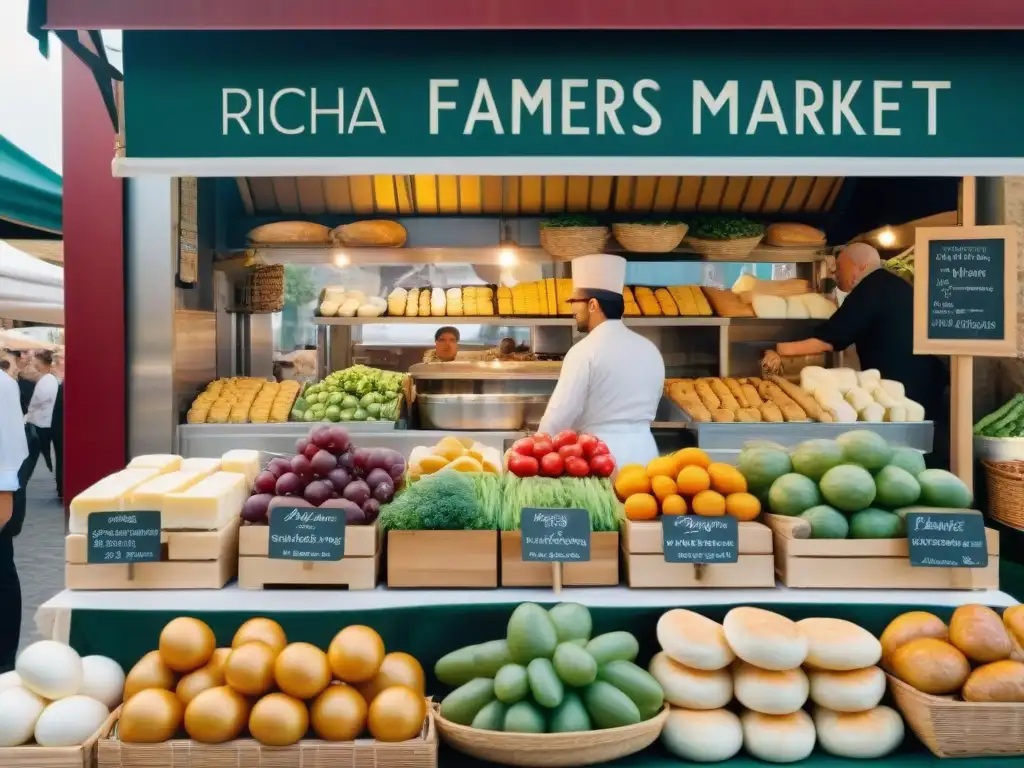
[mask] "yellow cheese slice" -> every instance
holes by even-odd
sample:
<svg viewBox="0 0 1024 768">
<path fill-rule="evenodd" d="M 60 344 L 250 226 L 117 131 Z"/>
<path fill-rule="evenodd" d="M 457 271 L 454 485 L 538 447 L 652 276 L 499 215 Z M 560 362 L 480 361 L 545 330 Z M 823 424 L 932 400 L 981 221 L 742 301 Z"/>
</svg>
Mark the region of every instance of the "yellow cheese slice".
<svg viewBox="0 0 1024 768">
<path fill-rule="evenodd" d="M 248 449 L 237 449 L 226 452 L 221 458 L 221 472 L 237 472 L 246 476 L 248 485 L 251 486 L 260 469 L 260 451 Z"/>
<path fill-rule="evenodd" d="M 121 511 L 130 493 L 143 483 L 159 475 L 159 470 L 152 468 L 126 469 L 103 478 L 72 499 L 69 514 L 69 533 L 88 534 L 88 516 L 93 513 L 114 512 Z"/>
<path fill-rule="evenodd" d="M 163 512 L 163 504 L 166 494 L 184 492 L 207 477 L 209 473 L 198 471 L 189 472 L 177 471 L 160 475 L 140 485 L 129 494 L 124 504 L 124 511 L 158 511 Z"/>
<path fill-rule="evenodd" d="M 162 473 L 177 471 L 182 463 L 182 457 L 176 455 L 153 454 L 137 456 L 126 466 L 131 469 L 140 468 L 152 468 L 157 469 Z"/>
<path fill-rule="evenodd" d="M 218 530 L 240 514 L 243 505 L 248 495 L 249 484 L 244 474 L 233 472 L 217 472 L 183 492 L 165 494 L 163 501 L 161 521 L 163 530 Z"/>
<path fill-rule="evenodd" d="M 208 476 L 208 475 L 221 470 L 221 458 L 187 458 L 182 461 L 179 471 L 186 472 L 202 472 Z"/>
</svg>

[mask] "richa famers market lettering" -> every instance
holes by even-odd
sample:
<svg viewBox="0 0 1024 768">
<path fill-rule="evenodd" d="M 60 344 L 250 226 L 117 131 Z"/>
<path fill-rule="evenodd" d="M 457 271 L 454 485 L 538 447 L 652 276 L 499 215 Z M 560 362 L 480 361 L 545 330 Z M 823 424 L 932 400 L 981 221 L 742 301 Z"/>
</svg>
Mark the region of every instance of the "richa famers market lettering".
<svg viewBox="0 0 1024 768">
<path fill-rule="evenodd" d="M 470 137 L 480 132 L 495 136 L 537 133 L 544 136 L 633 135 L 644 137 L 682 129 L 697 137 L 708 130 L 734 136 L 773 132 L 777 135 L 864 136 L 938 135 L 940 128 L 940 92 L 952 90 L 951 80 L 834 80 L 825 82 L 803 79 L 783 84 L 770 80 L 760 80 L 752 107 L 743 109 L 740 80 L 729 80 L 719 87 L 698 79 L 692 80 L 689 94 L 681 94 L 691 105 L 689 125 L 666 125 L 659 105 L 664 99 L 679 100 L 680 94 L 666 92 L 655 78 L 645 78 L 626 83 L 606 78 L 543 79 L 534 85 L 518 78 L 498 89 L 481 77 L 471 86 L 458 78 L 437 78 L 428 80 L 428 114 L 416 116 L 389 109 L 403 121 L 425 120 L 430 136 L 454 132 Z M 270 132 L 288 136 L 332 132 L 340 136 L 365 131 L 388 134 L 379 99 L 371 87 L 329 89 L 288 87 L 275 90 L 226 87 L 221 89 L 221 135 L 263 136 Z M 891 122 L 907 102 L 913 102 L 914 119 L 905 127 Z M 790 108 L 784 108 L 779 92 L 787 92 Z M 871 98 L 854 101 L 863 89 Z"/>
</svg>

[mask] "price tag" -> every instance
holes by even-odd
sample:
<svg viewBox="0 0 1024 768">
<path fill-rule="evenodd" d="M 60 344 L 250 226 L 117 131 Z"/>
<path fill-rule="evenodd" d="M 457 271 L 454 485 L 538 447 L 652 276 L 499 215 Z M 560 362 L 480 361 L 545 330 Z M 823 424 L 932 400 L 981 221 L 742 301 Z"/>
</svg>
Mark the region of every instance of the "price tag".
<svg viewBox="0 0 1024 768">
<path fill-rule="evenodd" d="M 309 561 L 338 561 L 343 558 L 345 546 L 345 510 L 311 508 L 279 507 L 272 510 L 269 517 L 269 558 Z"/>
<path fill-rule="evenodd" d="M 161 560 L 161 520 L 159 511 L 95 513 L 88 515 L 87 564 L 99 564 L 156 562 Z"/>
<path fill-rule="evenodd" d="M 929 511 L 907 512 L 906 523 L 910 564 L 919 567 L 958 567 L 983 568 L 988 565 L 987 541 L 984 520 L 980 512 L 966 510 L 961 512 Z"/>
<path fill-rule="evenodd" d="M 532 562 L 590 562 L 591 533 L 589 512 L 581 509 L 542 509 L 524 508 L 521 513 L 521 524 L 522 560 Z"/>
<path fill-rule="evenodd" d="M 997 238 L 979 239 L 931 240 L 928 249 L 928 339 L 967 340 L 971 339 L 1000 340 L 1004 337 L 1004 279 L 1005 241 Z"/>
<path fill-rule="evenodd" d="M 677 563 L 710 564 L 734 563 L 738 562 L 738 529 L 737 520 L 731 516 L 717 517 L 703 517 L 695 515 L 662 515 L 662 525 L 664 556 L 666 562 Z"/>
</svg>

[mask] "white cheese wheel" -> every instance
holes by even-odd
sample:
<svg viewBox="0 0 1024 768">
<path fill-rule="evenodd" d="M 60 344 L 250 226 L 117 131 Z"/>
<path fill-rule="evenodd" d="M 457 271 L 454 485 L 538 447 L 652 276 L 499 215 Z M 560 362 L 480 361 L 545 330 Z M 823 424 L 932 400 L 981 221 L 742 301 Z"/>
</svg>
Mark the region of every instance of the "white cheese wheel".
<svg viewBox="0 0 1024 768">
<path fill-rule="evenodd" d="M 83 667 L 81 658 L 76 651 L 66 644 L 45 639 L 28 646 L 16 659 L 16 670 L 20 677 L 25 688 L 49 700 L 54 700 L 73 695 L 80 689 L 83 677 Z"/>
<path fill-rule="evenodd" d="M 776 613 L 755 607 L 741 606 L 732 609 L 727 613 L 723 622 L 725 637 L 736 656 L 750 664 L 763 669 L 780 671 L 798 668 L 807 656 L 807 640 L 793 621 Z"/>
<path fill-rule="evenodd" d="M 886 679 L 884 673 L 877 665 L 863 669 L 839 672 L 813 669 L 809 674 L 810 690 L 810 698 L 815 704 L 839 712 L 860 712 L 872 709 L 880 703 L 886 691 Z"/>
<path fill-rule="evenodd" d="M 733 676 L 729 669 L 709 670 L 700 670 L 685 666 L 674 661 L 664 652 L 660 652 L 651 659 L 648 672 L 656 679 L 663 689 L 666 701 L 673 706 L 694 710 L 714 710 L 725 706 L 733 699 Z"/>
<path fill-rule="evenodd" d="M 736 658 L 726 638 L 726 634 L 722 626 L 713 620 L 692 611 L 681 609 L 674 609 L 668 611 L 659 618 L 656 630 L 658 641 L 668 657 L 682 665 L 700 670 L 718 670 L 726 667 Z"/>
<path fill-rule="evenodd" d="M 809 681 L 803 670 L 799 668 L 782 671 L 771 671 L 762 669 L 743 663 L 734 670 L 734 692 L 738 701 L 748 709 L 765 714 L 784 715 L 793 713 L 801 709 L 809 696 Z"/>
<path fill-rule="evenodd" d="M 684 709 L 671 709 L 661 734 L 661 740 L 668 752 L 681 759 L 693 762 L 718 762 L 730 759 L 738 753 L 743 744 L 743 732 L 739 717 L 726 709 L 696 711 Z"/>
<path fill-rule="evenodd" d="M 752 307 L 756 316 L 760 318 L 783 319 L 787 319 L 787 303 L 786 298 L 767 294 L 754 294 L 752 301 Z"/>
<path fill-rule="evenodd" d="M 15 671 L 10 671 L 0 675 L 0 692 L 1 692 L 10 688 L 19 687 L 22 685 L 20 677 Z"/>
<path fill-rule="evenodd" d="M 0 692 L 0 748 L 20 746 L 32 739 L 36 723 L 46 706 L 45 699 L 21 687 L 14 687 Z"/>
<path fill-rule="evenodd" d="M 802 710 L 788 715 L 768 715 L 750 711 L 744 712 L 741 718 L 745 748 L 751 755 L 766 762 L 781 763 L 797 762 L 806 758 L 812 753 L 816 740 L 815 726 L 810 716 Z"/>
<path fill-rule="evenodd" d="M 881 643 L 873 634 L 855 623 L 841 619 L 827 618 L 808 618 L 797 622 L 797 626 L 808 641 L 808 652 L 804 663 L 816 669 L 843 671 L 866 668 L 878 663 L 882 654 Z"/>
<path fill-rule="evenodd" d="M 43 747 L 68 747 L 81 745 L 95 733 L 109 716 L 109 710 L 103 703 L 86 696 L 75 695 L 50 703 L 39 717 L 35 725 L 34 734 L 36 742 Z"/>
<path fill-rule="evenodd" d="M 811 316 L 802 296 L 799 295 L 786 297 L 786 317 L 789 319 L 809 319 Z"/>
<path fill-rule="evenodd" d="M 107 657 L 96 655 L 82 657 L 83 679 L 78 695 L 90 697 L 104 704 L 107 708 L 112 710 L 122 702 L 125 679 L 125 674 L 121 666 L 115 661 Z"/>
<path fill-rule="evenodd" d="M 887 706 L 880 706 L 867 711 L 856 713 L 841 713 L 818 707 L 813 715 L 819 742 L 825 751 L 835 756 L 859 759 L 877 759 L 887 755 L 899 747 L 903 740 L 905 732 L 903 720 L 899 713 Z"/>
</svg>

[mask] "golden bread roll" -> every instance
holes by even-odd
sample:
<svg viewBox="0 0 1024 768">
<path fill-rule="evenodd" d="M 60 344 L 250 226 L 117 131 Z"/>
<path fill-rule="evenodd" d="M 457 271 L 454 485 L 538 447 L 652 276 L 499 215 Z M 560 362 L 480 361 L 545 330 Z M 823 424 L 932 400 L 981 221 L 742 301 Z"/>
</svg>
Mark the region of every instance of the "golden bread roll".
<svg viewBox="0 0 1024 768">
<path fill-rule="evenodd" d="M 711 410 L 720 409 L 722 405 L 719 397 L 715 394 L 707 380 L 700 379 L 695 382 L 695 391 L 697 395 L 707 408 Z"/>
<path fill-rule="evenodd" d="M 894 675 L 909 685 L 925 693 L 938 696 L 953 694 L 960 690 L 970 674 L 972 668 L 963 653 L 952 645 L 937 639 L 924 637 L 916 639 L 902 645 L 891 656 L 891 670 Z"/>
<path fill-rule="evenodd" d="M 951 618 L 949 628 L 949 642 L 975 663 L 984 664 L 1008 658 L 1012 650 L 1012 645 L 1002 620 L 994 610 L 983 605 L 974 604 L 957 607 Z"/>
<path fill-rule="evenodd" d="M 253 229 L 247 235 L 249 242 L 256 244 L 318 243 L 330 243 L 330 229 L 325 226 L 309 222 L 293 221 L 287 221 L 263 225 Z"/>
<path fill-rule="evenodd" d="M 797 223 L 776 223 L 768 226 L 766 230 L 764 240 L 765 244 L 779 247 L 794 246 L 807 246 L 824 245 L 827 239 L 824 232 L 808 225 Z"/>
<path fill-rule="evenodd" d="M 755 387 L 747 383 L 745 383 L 740 385 L 740 389 L 743 396 L 747 403 L 747 407 L 758 408 L 763 402 L 758 393 Z"/>
<path fill-rule="evenodd" d="M 883 666 L 888 667 L 893 654 L 898 648 L 914 639 L 926 637 L 948 642 L 949 636 L 948 628 L 944 622 L 933 614 L 923 611 L 912 611 L 900 615 L 890 622 L 881 635 L 882 657 L 881 662 Z"/>
<path fill-rule="evenodd" d="M 768 422 L 779 423 L 784 421 L 784 416 L 779 406 L 771 402 L 764 402 L 758 407 L 763 421 Z"/>
<path fill-rule="evenodd" d="M 1001 660 L 977 668 L 971 673 L 963 687 L 962 695 L 965 701 L 982 702 L 1024 702 L 1024 663 L 1011 660 Z"/>
<path fill-rule="evenodd" d="M 397 222 L 384 220 L 368 220 L 340 226 L 330 232 L 331 238 L 336 242 L 348 247 L 400 247 L 406 243 L 407 233 L 404 227 Z"/>
<path fill-rule="evenodd" d="M 733 411 L 722 408 L 718 408 L 716 409 L 710 409 L 712 421 L 720 423 L 730 423 L 736 421 L 736 417 Z"/>
<path fill-rule="evenodd" d="M 736 411 L 737 420 L 741 422 L 758 422 L 762 421 L 761 414 L 758 408 L 741 408 Z"/>
<path fill-rule="evenodd" d="M 1024 604 L 1018 604 L 1005 609 L 1003 616 L 1003 622 L 1011 641 L 1013 647 L 1010 658 L 1015 660 L 1024 662 Z"/>
<path fill-rule="evenodd" d="M 771 381 L 775 384 L 797 405 L 811 418 L 820 421 L 821 419 L 822 410 L 813 396 L 808 393 L 799 386 L 780 376 L 772 376 Z"/>
<path fill-rule="evenodd" d="M 723 379 L 723 383 L 738 403 L 740 408 L 748 408 L 752 406 L 752 404 L 748 402 L 744 393 L 738 380 L 734 378 L 728 377 Z"/>
</svg>

